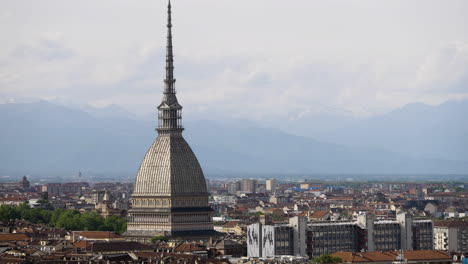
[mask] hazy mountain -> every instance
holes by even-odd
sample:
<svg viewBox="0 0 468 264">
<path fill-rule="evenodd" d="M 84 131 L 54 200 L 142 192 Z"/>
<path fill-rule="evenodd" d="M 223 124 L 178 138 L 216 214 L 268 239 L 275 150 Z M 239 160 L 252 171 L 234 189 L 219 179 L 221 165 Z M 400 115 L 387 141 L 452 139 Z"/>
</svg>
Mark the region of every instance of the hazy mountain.
<svg viewBox="0 0 468 264">
<path fill-rule="evenodd" d="M 410 104 L 389 113 L 368 118 L 355 118 L 343 115 L 332 115 L 328 114 L 312 115 L 294 120 L 269 120 L 268 124 L 293 134 L 313 138 L 325 142 L 331 142 L 344 145 L 379 148 L 417 158 L 430 158 L 456 160 L 468 160 L 468 100 L 463 101 L 452 101 L 436 106 L 431 106 L 423 104 Z"/>
<path fill-rule="evenodd" d="M 154 129 L 157 120 L 151 122 L 122 118 L 104 117 L 44 102 L 20 104 L 4 104 L 0 106 L 0 174 L 75 173 L 79 170 L 92 173 L 109 174 L 125 174 L 134 175 L 146 151 L 156 136 Z M 206 173 L 342 173 L 468 173 L 468 162 L 408 158 L 402 155 L 371 147 L 352 147 L 321 142 L 308 138 L 288 134 L 277 129 L 260 128 L 251 122 L 190 121 L 185 123 L 186 129 L 184 136 L 195 151 Z"/>
</svg>

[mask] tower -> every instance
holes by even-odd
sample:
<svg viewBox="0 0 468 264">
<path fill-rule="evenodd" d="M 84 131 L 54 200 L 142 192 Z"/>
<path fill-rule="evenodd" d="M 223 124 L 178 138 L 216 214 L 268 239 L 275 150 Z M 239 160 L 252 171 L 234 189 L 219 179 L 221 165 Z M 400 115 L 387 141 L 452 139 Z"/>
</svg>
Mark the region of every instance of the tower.
<svg viewBox="0 0 468 264">
<path fill-rule="evenodd" d="M 164 89 L 162 101 L 158 107 L 158 136 L 148 150 L 142 162 L 137 174 L 133 193 L 131 197 L 132 207 L 129 211 L 126 236 L 133 240 L 148 241 L 152 237 L 161 235 L 171 237 L 208 237 L 215 234 L 211 218 L 213 210 L 209 207 L 208 200 L 209 195 L 206 185 L 205 177 L 197 159 L 192 150 L 182 135 L 183 130 L 182 123 L 182 107 L 177 100 L 175 88 L 173 47 L 172 38 L 171 4 L 169 0 L 168 10 L 166 58 Z"/>
</svg>

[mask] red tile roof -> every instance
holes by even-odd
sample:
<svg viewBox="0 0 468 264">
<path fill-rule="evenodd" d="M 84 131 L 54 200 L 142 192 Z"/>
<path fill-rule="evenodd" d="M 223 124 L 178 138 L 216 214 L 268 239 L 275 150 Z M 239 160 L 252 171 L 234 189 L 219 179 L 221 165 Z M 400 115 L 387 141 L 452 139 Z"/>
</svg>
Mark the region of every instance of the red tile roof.
<svg viewBox="0 0 468 264">
<path fill-rule="evenodd" d="M 378 251 L 374 252 L 362 252 L 358 253 L 350 252 L 339 252 L 331 254 L 332 256 L 339 257 L 346 263 L 374 262 L 382 262 L 395 261 L 400 251 L 390 251 L 386 252 L 382 251 Z M 422 250 L 420 251 L 404 251 L 404 258 L 409 261 L 422 260 L 445 260 L 449 261 L 452 259 L 450 255 L 442 251 L 432 250 Z"/>
<path fill-rule="evenodd" d="M 21 241 L 28 240 L 31 238 L 25 234 L 0 234 L 0 241 Z"/>
</svg>

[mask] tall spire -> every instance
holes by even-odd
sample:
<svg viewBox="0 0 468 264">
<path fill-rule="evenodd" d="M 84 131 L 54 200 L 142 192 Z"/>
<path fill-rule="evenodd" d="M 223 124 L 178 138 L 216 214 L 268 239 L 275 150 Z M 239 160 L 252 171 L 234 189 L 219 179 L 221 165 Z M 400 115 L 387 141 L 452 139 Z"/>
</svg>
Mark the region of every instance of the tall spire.
<svg viewBox="0 0 468 264">
<path fill-rule="evenodd" d="M 178 134 L 182 132 L 181 116 L 182 106 L 178 102 L 175 92 L 175 83 L 176 81 L 174 77 L 174 62 L 172 38 L 171 2 L 169 0 L 168 5 L 167 30 L 166 59 L 166 76 L 164 81 L 165 85 L 162 102 L 158 107 L 158 116 L 159 122 L 157 130 L 159 134 Z"/>
<path fill-rule="evenodd" d="M 166 70 L 165 89 L 164 93 L 175 93 L 175 89 L 174 68 L 173 47 L 172 42 L 172 29 L 171 8 L 171 4 L 170 0 L 169 0 L 168 5 L 167 28 L 167 34 L 166 57 Z"/>
</svg>

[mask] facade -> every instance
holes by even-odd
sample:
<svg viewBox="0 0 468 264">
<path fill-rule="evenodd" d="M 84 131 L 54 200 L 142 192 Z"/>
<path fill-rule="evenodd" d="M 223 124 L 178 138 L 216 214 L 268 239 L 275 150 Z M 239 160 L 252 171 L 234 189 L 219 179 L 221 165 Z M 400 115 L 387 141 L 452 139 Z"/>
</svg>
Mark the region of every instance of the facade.
<svg viewBox="0 0 468 264">
<path fill-rule="evenodd" d="M 228 193 L 231 194 L 237 194 L 237 192 L 241 190 L 241 182 L 239 181 L 235 181 L 227 183 L 226 184 L 226 188 Z"/>
<path fill-rule="evenodd" d="M 355 222 L 347 221 L 345 222 L 328 222 L 312 223 L 308 225 L 307 236 L 307 254 L 311 257 L 319 256 L 322 254 L 343 251 L 350 251 L 355 252 L 358 248 L 358 227 Z"/>
<path fill-rule="evenodd" d="M 257 187 L 258 183 L 256 179 L 242 179 L 241 184 L 241 191 L 244 192 L 249 193 L 253 193 L 257 192 Z"/>
<path fill-rule="evenodd" d="M 297 252 L 298 248 L 302 248 L 305 243 L 306 254 L 310 257 L 316 257 L 326 253 L 329 254 L 336 252 L 368 252 L 402 250 L 433 250 L 433 226 L 431 220 L 414 220 L 412 215 L 405 213 L 398 214 L 396 220 L 375 220 L 371 215 L 365 214 L 359 214 L 356 221 L 315 221 L 307 224 L 304 241 L 297 239 L 297 234 L 293 239 L 285 237 L 291 234 L 292 231 L 286 231 L 280 228 L 273 228 L 273 226 L 266 228 L 260 224 L 259 226 L 251 225 L 248 230 L 248 251 L 252 256 L 269 257 L 272 252 L 277 253 L 283 251 L 276 249 L 270 250 L 264 246 L 258 247 L 256 243 L 259 245 L 268 245 L 268 241 L 264 238 L 275 237 L 280 237 L 286 241 L 294 241 L 293 248 L 289 248 L 290 252 Z M 291 217 L 289 227 L 294 226 Z"/>
<path fill-rule="evenodd" d="M 182 136 L 181 112 L 182 108 L 177 99 L 175 89 L 174 67 L 172 43 L 171 5 L 169 1 L 168 10 L 166 64 L 166 77 L 164 81 L 165 85 L 162 102 L 158 107 L 158 136 L 147 152 L 138 171 L 131 200 L 132 206 L 128 213 L 128 223 L 126 235 L 131 240 L 147 241 L 152 237 L 160 235 L 171 237 L 208 237 L 217 233 L 213 230 L 212 218 L 213 210 L 209 207 L 208 200 L 209 195 L 204 175 L 197 159 L 191 148 Z"/>
<path fill-rule="evenodd" d="M 266 191 L 271 192 L 275 191 L 276 187 L 276 179 L 267 179 L 266 182 Z"/>
<path fill-rule="evenodd" d="M 247 256 L 251 257 L 270 258 L 281 255 L 298 256 L 305 256 L 306 252 L 305 247 L 305 238 L 306 220 L 302 217 L 292 217 L 289 224 L 277 225 L 267 225 L 263 223 L 258 223 L 247 226 Z"/>
<path fill-rule="evenodd" d="M 443 250 L 453 252 L 464 252 L 468 251 L 468 222 L 464 221 L 435 221 L 434 226 L 434 246 L 436 250 Z"/>
<path fill-rule="evenodd" d="M 431 220 L 414 220 L 412 215 L 407 213 L 400 213 L 395 220 L 375 220 L 371 215 L 365 214 L 358 215 L 357 220 L 344 222 L 336 221 L 312 222 L 309 226 L 307 233 L 308 239 L 308 243 L 307 247 L 309 256 L 318 256 L 324 253 L 345 252 L 372 252 L 376 251 L 407 250 L 433 250 L 433 224 Z"/>
</svg>

